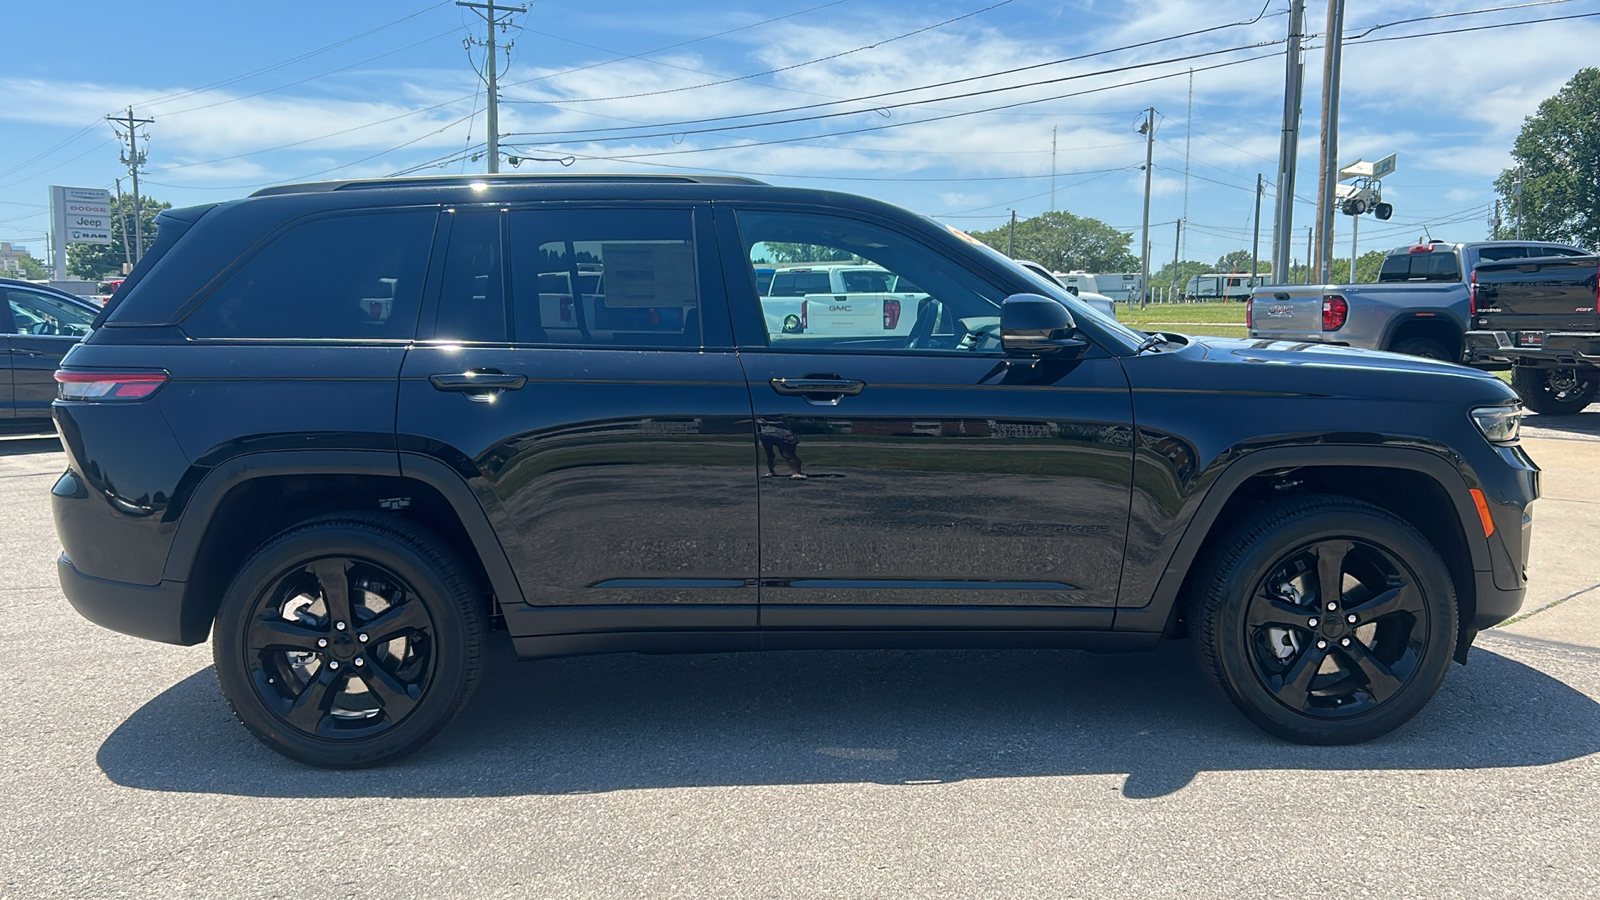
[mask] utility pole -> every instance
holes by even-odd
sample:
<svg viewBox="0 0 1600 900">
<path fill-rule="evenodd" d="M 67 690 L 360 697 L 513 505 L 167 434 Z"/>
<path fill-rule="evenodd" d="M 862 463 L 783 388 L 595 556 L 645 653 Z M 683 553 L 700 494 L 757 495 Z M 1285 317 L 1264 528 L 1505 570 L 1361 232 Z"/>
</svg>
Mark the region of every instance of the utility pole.
<svg viewBox="0 0 1600 900">
<path fill-rule="evenodd" d="M 457 0 L 455 6 L 471 8 L 485 19 L 487 36 L 483 44 L 486 48 L 487 122 L 487 138 L 488 174 L 495 174 L 499 172 L 497 65 L 495 29 L 503 24 L 502 12 L 507 20 L 512 13 L 526 13 L 526 7 L 498 5 L 492 0 L 485 3 L 468 2 Z"/>
<path fill-rule="evenodd" d="M 1169 291 L 1169 300 L 1172 293 L 1178 292 L 1179 288 L 1178 282 L 1180 277 L 1179 266 L 1183 233 L 1184 219 L 1179 219 L 1176 223 L 1173 268 Z M 1187 287 L 1186 283 L 1183 288 Z"/>
<path fill-rule="evenodd" d="M 1313 276 L 1314 270 L 1312 262 L 1313 258 L 1313 242 L 1314 228 L 1308 225 L 1307 242 L 1306 284 L 1313 283 Z"/>
<path fill-rule="evenodd" d="M 1517 172 L 1517 179 L 1513 188 L 1513 194 L 1516 218 L 1516 239 L 1520 240 L 1524 239 L 1524 192 L 1522 176 L 1522 169 L 1519 165 Z"/>
<path fill-rule="evenodd" d="M 1344 0 L 1329 0 L 1325 36 L 1322 96 L 1322 112 L 1320 138 L 1321 152 L 1316 228 L 1318 232 L 1316 263 L 1320 283 L 1331 282 L 1331 264 L 1333 252 L 1334 196 L 1338 170 L 1337 155 Z"/>
<path fill-rule="evenodd" d="M 1352 216 L 1352 234 L 1351 238 L 1352 242 L 1349 283 L 1357 283 L 1358 236 L 1358 228 L 1360 216 Z"/>
<path fill-rule="evenodd" d="M 1184 189 L 1181 220 L 1187 221 L 1191 157 L 1192 129 L 1193 94 L 1193 69 L 1190 69 L 1188 79 L 1188 99 L 1185 130 L 1185 148 Z M 1180 256 L 1184 248 L 1180 248 Z"/>
<path fill-rule="evenodd" d="M 142 256 L 143 249 L 142 236 L 142 217 L 138 178 L 139 169 L 145 163 L 146 155 L 137 149 L 137 126 L 153 123 L 154 119 L 137 119 L 129 106 L 125 117 L 105 116 L 106 119 L 122 126 L 126 131 L 129 144 L 127 152 L 122 155 L 121 161 L 129 167 L 134 201 L 134 231 L 135 237 L 132 256 L 132 263 L 137 264 Z"/>
<path fill-rule="evenodd" d="M 1051 170 L 1051 194 L 1050 207 L 1051 211 L 1055 211 L 1056 207 L 1056 171 L 1057 149 L 1057 126 L 1052 126 Z"/>
<path fill-rule="evenodd" d="M 1263 175 L 1258 172 L 1258 178 L 1255 201 L 1254 231 L 1252 249 L 1252 264 L 1249 283 L 1253 282 L 1254 278 L 1258 276 L 1259 270 L 1259 246 L 1261 215 L 1261 203 L 1264 190 Z"/>
<path fill-rule="evenodd" d="M 1492 216 L 1489 223 L 1490 227 L 1489 236 L 1489 240 L 1498 240 L 1502 224 L 1501 211 L 1501 201 L 1497 198 L 1494 203 Z"/>
<path fill-rule="evenodd" d="M 1148 305 L 1150 265 L 1150 251 L 1149 226 L 1153 155 L 1153 126 L 1154 108 L 1147 108 L 1147 118 L 1139 130 L 1147 137 L 1147 157 L 1145 167 L 1145 177 L 1141 248 L 1141 275 L 1139 285 L 1141 310 Z"/>
<path fill-rule="evenodd" d="M 1011 258 L 1015 258 L 1014 249 L 1014 241 L 1016 222 L 1016 211 L 1011 209 L 1008 234 L 1007 251 L 1007 256 Z"/>
<path fill-rule="evenodd" d="M 125 275 L 131 270 L 132 260 L 129 245 L 126 206 L 122 199 L 123 195 L 121 189 L 120 178 L 116 178 L 115 183 L 117 195 L 117 204 L 119 209 L 122 228 L 122 241 L 124 249 L 125 259 L 123 274 Z"/>
<path fill-rule="evenodd" d="M 1305 0 L 1292 0 L 1289 18 L 1286 57 L 1286 76 L 1283 120 L 1275 202 L 1272 281 L 1279 284 L 1288 283 L 1292 270 L 1291 248 L 1299 122 L 1303 89 L 1303 63 L 1301 59 L 1301 45 L 1304 29 Z"/>
</svg>

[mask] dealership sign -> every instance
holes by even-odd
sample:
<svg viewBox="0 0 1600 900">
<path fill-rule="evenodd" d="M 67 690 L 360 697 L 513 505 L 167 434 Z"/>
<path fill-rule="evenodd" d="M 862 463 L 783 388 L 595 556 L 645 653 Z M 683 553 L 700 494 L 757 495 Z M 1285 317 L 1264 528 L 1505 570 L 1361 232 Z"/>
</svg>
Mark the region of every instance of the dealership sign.
<svg viewBox="0 0 1600 900">
<path fill-rule="evenodd" d="M 112 209 L 110 192 L 104 189 L 97 189 L 51 186 L 51 205 L 56 247 L 63 247 L 73 243 L 112 244 Z"/>
</svg>

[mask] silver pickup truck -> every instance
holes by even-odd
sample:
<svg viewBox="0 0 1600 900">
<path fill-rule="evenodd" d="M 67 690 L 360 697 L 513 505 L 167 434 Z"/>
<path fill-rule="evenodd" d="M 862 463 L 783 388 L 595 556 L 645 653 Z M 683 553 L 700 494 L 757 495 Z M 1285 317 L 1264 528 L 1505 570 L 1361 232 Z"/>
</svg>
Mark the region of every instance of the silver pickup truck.
<svg viewBox="0 0 1600 900">
<path fill-rule="evenodd" d="M 1315 285 L 1268 285 L 1256 288 L 1247 302 L 1246 322 L 1251 338 L 1338 344 L 1457 362 L 1465 361 L 1465 335 L 1471 315 L 1470 278 L 1477 263 L 1531 257 L 1584 255 L 1586 251 L 1569 245 L 1534 241 L 1494 241 L 1456 244 L 1433 242 L 1397 248 L 1386 253 L 1377 284 Z"/>
</svg>

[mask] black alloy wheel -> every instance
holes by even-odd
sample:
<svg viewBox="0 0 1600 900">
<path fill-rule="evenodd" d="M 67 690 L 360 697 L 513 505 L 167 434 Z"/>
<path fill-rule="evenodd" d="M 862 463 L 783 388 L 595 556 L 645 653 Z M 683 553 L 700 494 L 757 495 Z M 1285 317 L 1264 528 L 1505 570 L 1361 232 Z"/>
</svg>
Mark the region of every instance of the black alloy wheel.
<svg viewBox="0 0 1600 900">
<path fill-rule="evenodd" d="M 1413 527 L 1384 510 L 1346 498 L 1313 496 L 1266 506 L 1222 539 L 1220 551 L 1200 578 L 1192 612 L 1193 634 L 1201 663 L 1246 716 L 1277 736 L 1302 743 L 1337 744 L 1372 739 L 1408 721 L 1437 691 L 1453 654 L 1458 627 L 1454 590 L 1442 558 Z"/>
<path fill-rule="evenodd" d="M 270 540 L 242 567 L 224 599 L 214 630 L 214 655 L 219 683 L 239 719 L 259 738 L 283 755 L 315 765 L 345 768 L 379 764 L 411 752 L 443 728 L 465 702 L 477 680 L 482 613 L 463 566 L 436 537 L 404 521 L 361 517 L 341 517 L 315 521 L 289 530 Z"/>
<path fill-rule="evenodd" d="M 1538 368 L 1527 366 L 1519 366 L 1513 369 L 1512 386 L 1527 407 L 1542 415 L 1571 415 L 1582 411 L 1595 400 L 1600 383 L 1600 376 L 1591 371 L 1581 372 L 1575 368 Z"/>
<path fill-rule="evenodd" d="M 1402 563 L 1386 550 L 1365 542 L 1334 539 L 1315 542 L 1289 552 L 1260 581 L 1248 599 L 1244 627 L 1255 677 L 1292 711 L 1323 717 L 1354 716 L 1389 699 L 1414 675 L 1427 650 L 1429 637 L 1423 597 Z"/>
</svg>

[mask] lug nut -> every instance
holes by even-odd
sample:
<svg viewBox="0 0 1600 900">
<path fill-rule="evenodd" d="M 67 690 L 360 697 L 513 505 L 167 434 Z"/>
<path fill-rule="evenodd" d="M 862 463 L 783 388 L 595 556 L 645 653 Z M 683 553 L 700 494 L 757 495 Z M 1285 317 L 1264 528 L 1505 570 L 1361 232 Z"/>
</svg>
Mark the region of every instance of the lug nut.
<svg viewBox="0 0 1600 900">
<path fill-rule="evenodd" d="M 329 666 L 331 670 L 337 670 L 341 664 L 336 660 L 330 661 Z"/>
<path fill-rule="evenodd" d="M 337 622 L 335 626 L 337 630 L 342 631 L 346 630 L 347 626 L 345 622 Z M 1330 603 L 1330 609 L 1332 606 Z"/>
<path fill-rule="evenodd" d="M 1326 649 L 1328 645 L 1325 640 L 1318 640 L 1316 645 L 1318 649 Z"/>
<path fill-rule="evenodd" d="M 1332 611 L 1337 610 L 1337 604 L 1334 602 L 1329 602 L 1326 606 L 1327 610 Z M 340 625 L 339 627 L 341 628 L 344 626 Z"/>
<path fill-rule="evenodd" d="M 1353 614 L 1347 615 L 1347 622 L 1354 625 L 1357 621 L 1357 616 Z"/>
<path fill-rule="evenodd" d="M 329 645 L 327 639 L 323 638 L 319 638 L 316 645 L 320 648 L 325 648 Z"/>
<path fill-rule="evenodd" d="M 358 656 L 354 661 L 354 665 L 358 667 L 364 666 L 364 659 Z"/>
<path fill-rule="evenodd" d="M 1313 628 L 1318 627 L 1320 620 L 1317 618 L 1313 617 L 1308 620 L 1308 627 Z"/>
<path fill-rule="evenodd" d="M 1350 646 L 1351 642 L 1350 638 L 1343 638 L 1340 642 L 1341 646 L 1346 647 Z"/>
<path fill-rule="evenodd" d="M 367 634 L 363 633 L 358 636 L 359 641 L 362 643 L 368 642 L 369 638 Z M 1354 617 L 1352 615 L 1351 621 L 1354 621 Z"/>
</svg>

